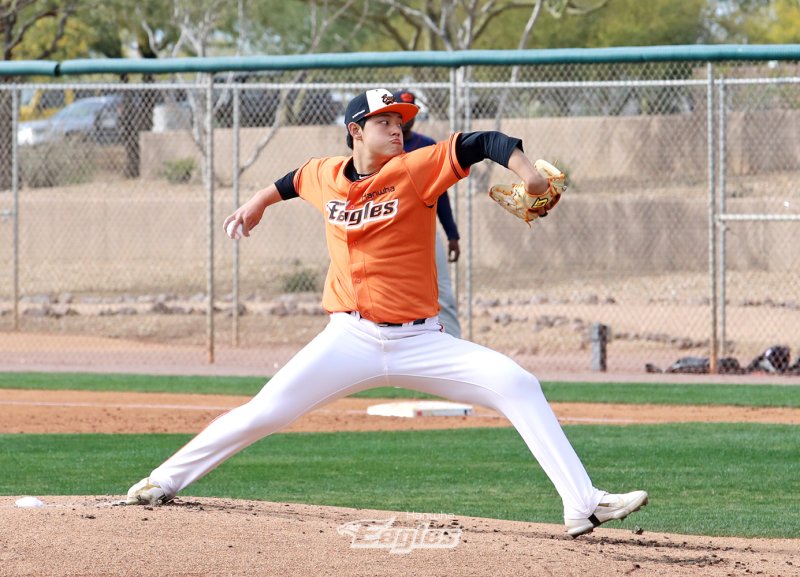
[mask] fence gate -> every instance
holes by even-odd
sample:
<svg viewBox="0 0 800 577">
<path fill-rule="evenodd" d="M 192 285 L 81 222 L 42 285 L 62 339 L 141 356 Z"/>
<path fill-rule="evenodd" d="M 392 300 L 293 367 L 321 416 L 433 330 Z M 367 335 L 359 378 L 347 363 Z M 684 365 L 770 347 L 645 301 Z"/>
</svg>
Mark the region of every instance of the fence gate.
<svg viewBox="0 0 800 577">
<path fill-rule="evenodd" d="M 796 67 L 773 62 L 758 75 L 753 75 L 753 66 L 730 67 L 717 80 L 718 94 L 719 165 L 717 214 L 718 240 L 719 358 L 734 357 L 751 363 L 770 346 L 794 348 L 800 345 L 800 252 L 798 246 L 800 195 L 796 177 L 800 164 L 800 140 L 797 129 L 800 124 L 800 79 L 796 75 Z"/>
</svg>

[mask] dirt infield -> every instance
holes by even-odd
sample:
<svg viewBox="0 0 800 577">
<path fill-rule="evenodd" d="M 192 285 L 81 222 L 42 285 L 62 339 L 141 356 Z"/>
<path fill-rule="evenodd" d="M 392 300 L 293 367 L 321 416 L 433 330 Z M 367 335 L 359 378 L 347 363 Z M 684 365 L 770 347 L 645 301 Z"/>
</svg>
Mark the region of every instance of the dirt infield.
<svg viewBox="0 0 800 577">
<path fill-rule="evenodd" d="M 40 497 L 44 508 L 16 508 L 18 496 L 0 497 L 0 560 L 0 577 L 42 576 L 77 577 L 100 576 L 241 576 L 258 575 L 351 577 L 385 575 L 443 577 L 521 575 L 611 577 L 616 575 L 719 577 L 754 575 L 800 577 L 800 540 L 715 538 L 651 533 L 636 526 L 635 517 L 576 540 L 564 536 L 562 526 L 434 514 L 364 510 L 279 503 L 186 498 L 160 508 L 118 506 L 122 495 Z M 0 390 L 0 433 L 47 432 L 195 432 L 220 413 L 248 399 L 244 397 L 68 391 Z M 553 407 L 562 423 L 597 423 L 622 424 L 679 421 L 740 421 L 800 424 L 800 409 L 595 405 L 579 403 L 555 403 Z M 500 415 L 478 406 L 473 416 L 408 419 L 366 416 L 366 406 L 383 401 L 371 399 L 343 399 L 296 421 L 288 431 L 355 431 L 509 425 Z M 651 508 L 669 506 L 651 494 Z"/>
<path fill-rule="evenodd" d="M 0 389 L 0 433 L 196 433 L 220 414 L 247 401 L 250 397 L 74 391 L 55 391 Z M 800 409 L 717 406 L 624 405 L 620 404 L 553 403 L 552 407 L 563 424 L 633 424 L 676 422 L 746 422 L 779 423 L 800 425 Z M 483 407 L 475 407 L 473 415 L 460 417 L 399 418 L 366 415 L 367 406 L 388 401 L 377 399 L 346 398 L 334 402 L 301 418 L 287 428 L 286 432 L 311 432 L 437 429 L 465 427 L 506 427 L 511 425 L 502 415 Z"/>
</svg>

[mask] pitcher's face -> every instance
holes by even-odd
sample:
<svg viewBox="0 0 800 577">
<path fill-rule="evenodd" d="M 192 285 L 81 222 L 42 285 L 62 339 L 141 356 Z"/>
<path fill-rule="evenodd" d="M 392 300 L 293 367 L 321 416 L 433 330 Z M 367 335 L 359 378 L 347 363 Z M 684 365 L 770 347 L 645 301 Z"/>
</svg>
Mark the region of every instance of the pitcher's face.
<svg viewBox="0 0 800 577">
<path fill-rule="evenodd" d="M 362 131 L 362 140 L 366 148 L 375 156 L 385 158 L 390 158 L 403 153 L 403 145 L 402 116 L 397 113 L 383 113 L 368 118 Z"/>
</svg>

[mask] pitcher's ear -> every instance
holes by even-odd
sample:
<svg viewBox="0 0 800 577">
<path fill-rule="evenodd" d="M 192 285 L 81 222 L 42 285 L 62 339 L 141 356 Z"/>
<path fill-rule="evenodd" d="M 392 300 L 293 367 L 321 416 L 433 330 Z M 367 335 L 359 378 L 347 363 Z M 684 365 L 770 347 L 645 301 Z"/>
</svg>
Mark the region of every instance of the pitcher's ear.
<svg viewBox="0 0 800 577">
<path fill-rule="evenodd" d="M 351 122 L 348 126 L 348 132 L 352 138 L 357 139 L 361 139 L 361 133 L 363 129 L 359 123 Z"/>
</svg>

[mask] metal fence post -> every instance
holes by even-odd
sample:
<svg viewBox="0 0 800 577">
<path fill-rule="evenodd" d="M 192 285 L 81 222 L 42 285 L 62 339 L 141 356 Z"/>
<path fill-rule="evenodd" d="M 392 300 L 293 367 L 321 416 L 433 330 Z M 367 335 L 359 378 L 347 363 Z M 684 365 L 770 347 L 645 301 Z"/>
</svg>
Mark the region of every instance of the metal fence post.
<svg viewBox="0 0 800 577">
<path fill-rule="evenodd" d="M 19 252 L 20 248 L 19 235 L 19 149 L 17 135 L 20 103 L 19 98 L 19 89 L 15 88 L 12 91 L 12 117 L 11 121 L 12 137 L 11 141 L 12 153 L 12 216 L 12 253 L 12 298 L 13 330 L 19 330 Z"/>
<path fill-rule="evenodd" d="M 232 90 L 233 108 L 232 145 L 233 169 L 232 177 L 233 199 L 233 209 L 235 210 L 239 207 L 240 183 L 239 173 L 240 169 L 240 105 L 241 91 L 235 85 Z M 235 240 L 233 244 L 232 299 L 232 346 L 239 347 L 239 301 L 240 247 L 239 240 Z"/>
<path fill-rule="evenodd" d="M 714 68 L 712 62 L 707 62 L 707 142 L 708 164 L 708 255 L 709 261 L 708 266 L 710 286 L 710 314 L 711 318 L 710 335 L 709 373 L 715 374 L 717 370 L 718 345 L 717 336 L 717 262 L 715 196 L 715 151 L 714 110 Z"/>
<path fill-rule="evenodd" d="M 726 142 L 727 138 L 726 131 L 726 96 L 724 76 L 720 75 L 719 80 L 719 139 L 718 144 L 719 154 L 718 211 L 720 215 L 725 215 L 726 185 L 725 177 L 726 167 Z M 726 356 L 726 236 L 727 226 L 724 221 L 719 221 L 719 272 L 718 276 L 719 288 L 719 344 L 722 356 Z"/>
<path fill-rule="evenodd" d="M 458 106 L 457 91 L 458 86 L 457 77 L 457 71 L 454 67 L 449 70 L 450 87 L 450 91 L 448 107 L 448 114 L 450 121 L 450 133 L 458 132 L 459 128 Z M 452 282 L 452 287 L 456 310 L 456 316 L 462 316 L 459 310 L 459 306 L 461 291 L 461 276 L 459 270 L 458 262 L 453 263 L 449 263 Z M 456 183 L 452 188 L 453 193 L 451 198 L 452 210 L 456 222 L 458 222 L 459 210 L 459 183 Z M 446 252 L 449 258 L 449 253 L 448 244 L 445 244 Z"/>
<path fill-rule="evenodd" d="M 207 221 L 208 249 L 207 260 L 207 293 L 208 297 L 207 316 L 207 354 L 209 363 L 214 363 L 215 357 L 214 336 L 214 315 L 215 303 L 214 280 L 214 175 L 213 163 L 214 161 L 213 148 L 213 74 L 209 74 L 206 88 L 204 176 L 207 195 L 208 210 Z"/>
<path fill-rule="evenodd" d="M 466 213 L 465 217 L 466 223 L 467 248 L 466 252 L 467 256 L 465 279 L 466 311 L 466 339 L 473 340 L 474 336 L 473 325 L 473 293 L 474 241 L 473 211 L 474 181 L 471 177 L 467 182 Z M 464 121 L 461 129 L 468 132 L 471 128 L 471 121 L 470 82 L 468 78 L 469 70 L 465 67 L 460 67 L 459 74 L 460 86 L 457 87 L 457 94 L 464 93 L 460 99 Z"/>
</svg>

